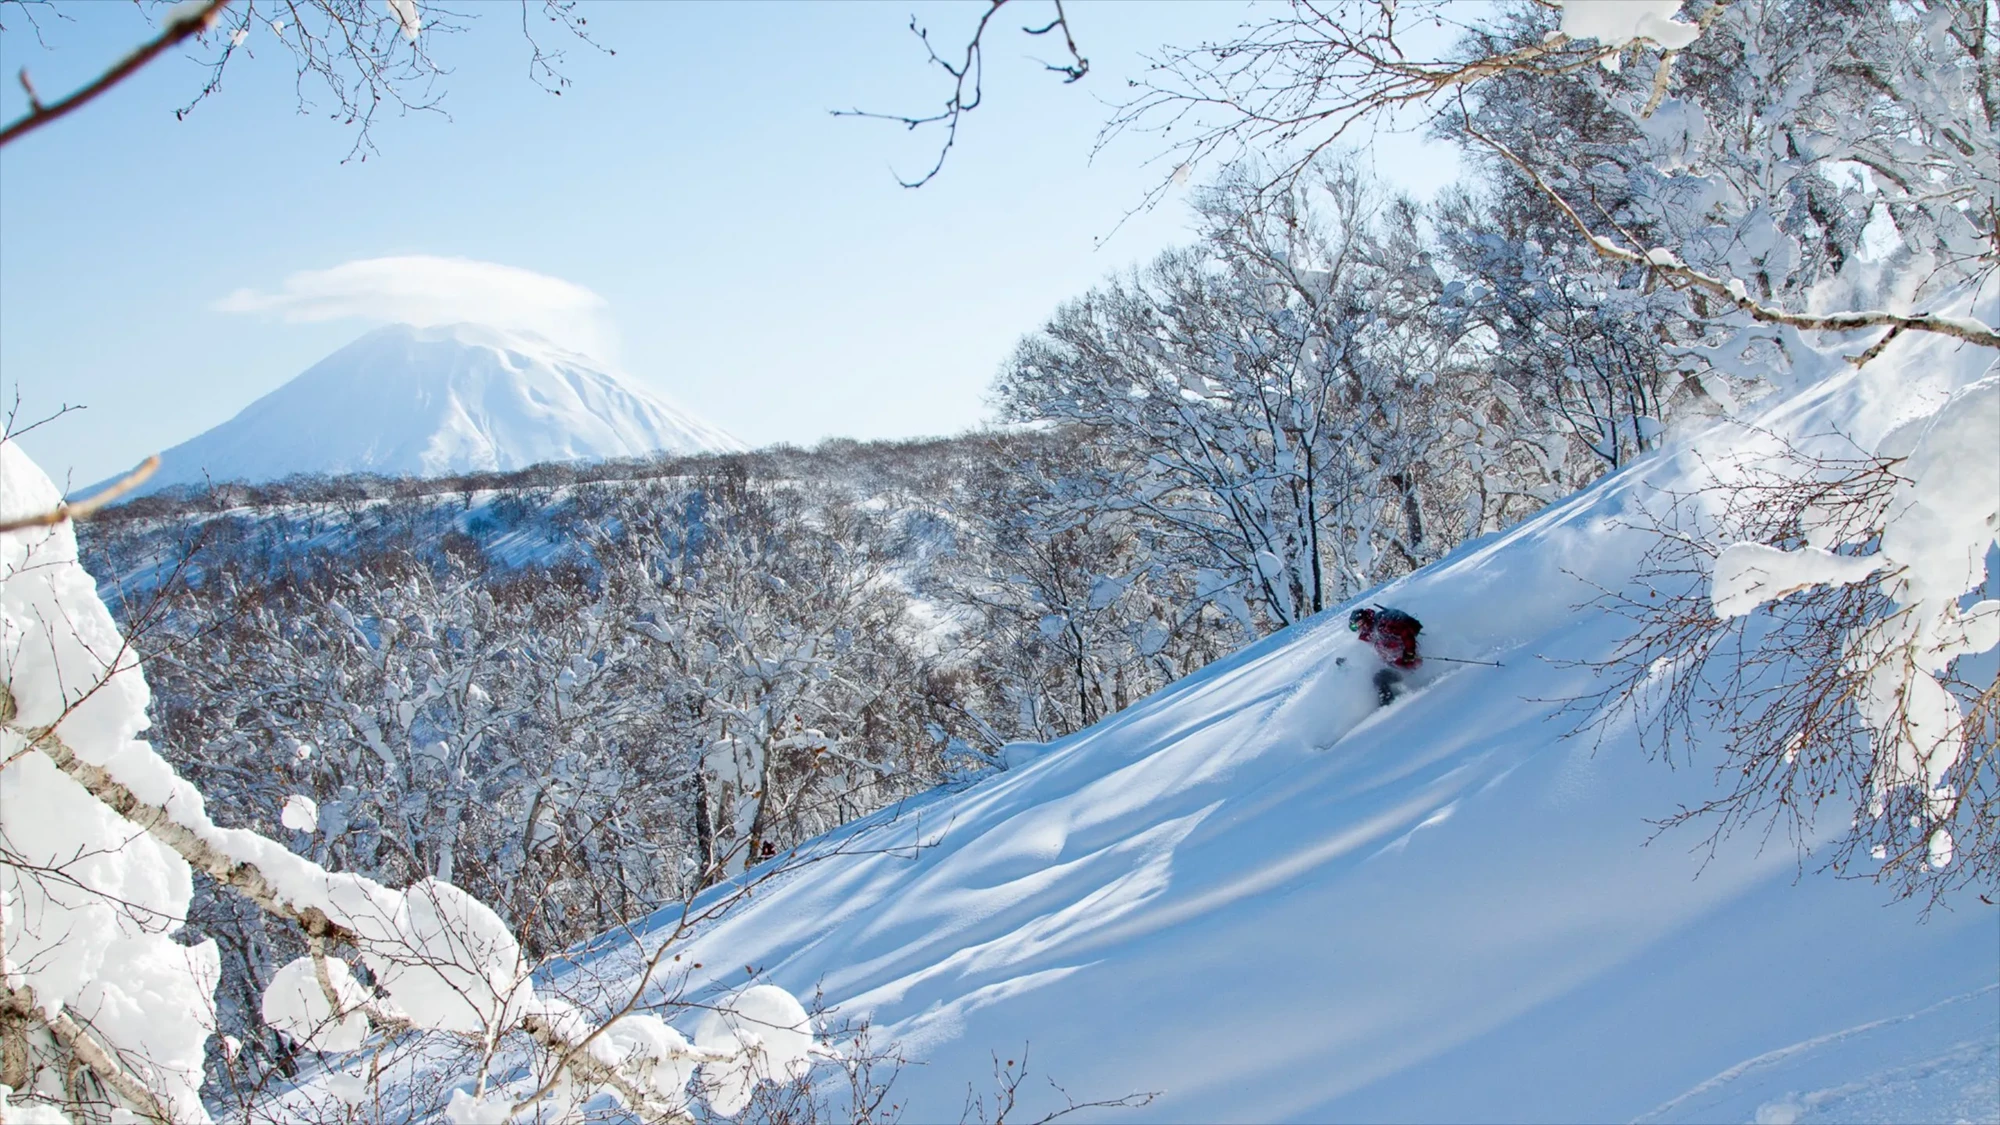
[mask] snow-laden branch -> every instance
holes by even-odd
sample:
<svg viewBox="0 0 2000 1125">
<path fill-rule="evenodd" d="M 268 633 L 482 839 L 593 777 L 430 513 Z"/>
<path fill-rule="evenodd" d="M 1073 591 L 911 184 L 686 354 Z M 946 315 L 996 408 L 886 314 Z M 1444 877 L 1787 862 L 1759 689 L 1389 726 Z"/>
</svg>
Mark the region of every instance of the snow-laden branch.
<svg viewBox="0 0 2000 1125">
<path fill-rule="evenodd" d="M 239 832 L 216 827 L 205 816 L 195 819 L 142 800 L 107 770 L 80 759 L 52 727 L 28 731 L 28 746 L 43 753 L 64 773 L 108 807 L 179 854 L 187 863 L 242 894 L 264 911 L 296 924 L 310 937 L 357 945 L 362 941 L 354 931 L 331 919 L 318 905 L 299 902 L 279 889 L 278 883 L 258 863 L 233 855 L 213 838 Z M 16 711 L 13 697 L 6 685 L 0 683 L 0 721 L 10 720 Z"/>
<path fill-rule="evenodd" d="M 1501 142 L 1479 131 L 1466 113 L 1464 127 L 1468 135 L 1491 148 L 1520 171 L 1570 221 L 1598 254 L 1610 259 L 1644 267 L 1664 276 L 1722 299 L 1758 321 L 1810 331 L 1850 331 L 1883 326 L 1894 332 L 1923 331 L 1955 338 L 1980 346 L 2000 349 L 2000 332 L 1976 317 L 1869 310 L 1856 310 L 1825 314 L 1796 313 L 1766 305 L 1750 297 L 1744 281 L 1713 275 L 1690 267 L 1668 249 L 1634 249 L 1594 233 L 1575 208 L 1526 161 Z M 1857 358 L 1867 360 L 1880 353 L 1877 347 Z"/>
<path fill-rule="evenodd" d="M 189 817 L 141 800 L 107 771 L 83 761 L 51 730 L 42 730 L 31 743 L 95 797 L 173 849 L 195 867 L 242 894 L 265 911 L 298 925 L 312 942 L 315 977 L 337 1020 L 359 1010 L 380 1030 L 393 1035 L 429 1029 L 402 1012 L 365 999 L 357 1005 L 348 989 L 336 986 L 327 967 L 326 943 L 335 942 L 381 953 L 384 946 L 398 944 L 381 934 L 363 936 L 351 923 L 335 920 L 333 904 L 309 902 L 279 888 L 288 879 L 268 873 L 259 862 L 236 855 L 212 837 L 231 833 L 201 818 L 192 825 Z M 685 1110 L 637 1083 L 589 1049 L 596 1029 L 566 1027 L 530 1006 L 511 1026 L 494 1030 L 521 1030 L 557 1059 L 557 1070 L 567 1069 L 579 1082 L 612 1089 L 626 1105 L 659 1120 L 685 1120 Z M 12 714 L 12 694 L 0 694 L 0 715 Z M 734 1057 L 709 1052 L 703 1061 Z"/>
<path fill-rule="evenodd" d="M 121 1064 L 115 1054 L 80 1024 L 66 1008 L 60 1008 L 53 1013 L 46 1011 L 30 986 L 11 987 L 0 975 L 0 1018 L 18 1020 L 46 1027 L 58 1044 L 68 1051 L 108 1088 L 126 1100 L 139 1115 L 159 1125 L 172 1125 L 174 1119 L 151 1089 Z"/>
<path fill-rule="evenodd" d="M 299 925 L 308 935 L 313 976 L 329 1010 L 297 1023 L 300 1027 L 362 1015 L 380 1032 L 395 1035 L 439 1029 L 435 1020 L 424 1023 L 366 993 L 325 951 L 332 942 L 350 945 L 405 968 L 412 963 L 433 970 L 463 967 L 431 965 L 433 950 L 395 946 L 427 944 L 357 931 L 374 927 L 336 918 L 338 907 L 330 902 L 308 902 L 279 888 L 298 872 L 273 875 L 255 860 L 242 858 L 211 837 L 237 833 L 142 800 L 107 771 L 81 760 L 52 729 L 36 731 L 31 744 L 95 797 L 179 853 L 184 859 L 272 914 Z M 796 1065 L 791 1055 L 767 1063 L 763 1038 L 741 1038 L 724 1049 L 679 1043 L 657 1052 L 610 1049 L 601 1036 L 615 1024 L 595 1025 L 559 1001 L 539 1001 L 522 979 L 516 992 L 527 996 L 514 1018 L 478 1037 L 489 1039 L 507 1031 L 521 1031 L 555 1060 L 552 1078 L 528 1098 L 512 1105 L 508 1115 L 525 1111 L 565 1072 L 582 1085 L 609 1089 L 627 1106 L 651 1120 L 690 1121 L 685 1104 L 670 1091 L 628 1073 L 621 1063 L 642 1058 L 650 1071 L 662 1062 L 706 1063 L 726 1069 L 746 1068 L 755 1074 Z M 58 1038 L 95 1070 L 100 1059 L 113 1068 L 117 1060 L 64 1015 L 47 1022 Z M 141 1082 L 120 1070 L 103 1072 L 106 1083 L 158 1121 L 170 1120 Z M 0 719 L 11 719 L 15 712 L 11 691 L 0 683 Z M 32 992 L 14 995 L 13 1003 L 32 1005 Z M 803 1026 L 803 1013 L 779 1026 Z"/>
</svg>

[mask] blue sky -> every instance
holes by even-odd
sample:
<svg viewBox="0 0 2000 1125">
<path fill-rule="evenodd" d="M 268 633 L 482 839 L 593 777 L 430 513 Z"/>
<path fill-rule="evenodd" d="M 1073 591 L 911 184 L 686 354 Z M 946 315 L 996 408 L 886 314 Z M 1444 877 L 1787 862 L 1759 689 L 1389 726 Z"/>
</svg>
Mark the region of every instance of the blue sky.
<svg viewBox="0 0 2000 1125">
<path fill-rule="evenodd" d="M 574 86 L 556 98 L 530 84 L 515 7 L 494 4 L 464 33 L 425 40 L 444 67 L 445 110 L 378 122 L 376 155 L 345 163 L 352 131 L 298 108 L 289 56 L 270 49 L 233 64 L 222 91 L 176 122 L 206 72 L 187 58 L 169 57 L 82 111 L 0 152 L 0 392 L 35 417 L 69 401 L 89 408 L 28 437 L 26 446 L 58 480 L 86 485 L 218 423 L 372 325 L 366 317 L 301 324 L 269 312 L 221 311 L 231 293 L 275 293 L 291 275 L 392 255 L 475 259 L 556 278 L 601 297 L 600 335 L 618 368 L 754 444 L 951 433 L 982 422 L 987 384 L 1017 338 L 1100 278 L 1187 238 L 1179 200 L 1118 225 L 1161 173 L 1157 141 L 1127 138 L 1091 161 L 1092 140 L 1144 51 L 1220 35 L 1255 13 L 1243 3 L 1072 2 L 1068 10 L 1093 74 L 1067 87 L 1029 57 L 1048 47 L 1011 31 L 1038 10 L 1007 19 L 989 54 L 987 105 L 969 118 L 943 175 L 920 191 L 900 188 L 891 170 L 919 171 L 935 153 L 936 135 L 829 115 L 832 108 L 928 109 L 945 91 L 904 27 L 913 11 L 941 43 L 960 43 L 984 4 L 585 4 L 592 30 L 617 56 L 571 45 L 565 70 Z M 27 67 L 45 96 L 72 88 L 144 37 L 162 9 L 104 2 L 69 5 L 69 22 L 43 20 L 44 47 L 12 13 L 0 38 L 0 73 Z M 1454 174 L 1450 153 L 1400 137 L 1376 139 L 1377 169 L 1403 185 L 1427 192 Z M 11 80 L 0 95 L 0 114 L 11 120 L 25 105 Z"/>
</svg>

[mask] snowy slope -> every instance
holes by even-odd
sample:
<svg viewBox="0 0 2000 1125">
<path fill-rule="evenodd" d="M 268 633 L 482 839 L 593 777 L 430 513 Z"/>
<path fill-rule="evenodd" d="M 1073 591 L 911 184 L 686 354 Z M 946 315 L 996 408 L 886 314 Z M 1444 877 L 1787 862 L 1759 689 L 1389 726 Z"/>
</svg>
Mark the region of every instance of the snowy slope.
<svg viewBox="0 0 2000 1125">
<path fill-rule="evenodd" d="M 1654 836 L 1648 823 L 1711 791 L 1708 772 L 1649 761 L 1618 731 L 1599 747 L 1569 738 L 1557 702 L 1592 689 L 1586 661 L 1606 658 L 1629 623 L 1581 608 L 1603 586 L 1629 584 L 1644 541 L 1621 522 L 1666 487 L 1701 479 L 1701 457 L 1738 438 L 1718 430 L 1370 596 L 1422 617 L 1428 653 L 1502 661 L 1500 669 L 1432 662 L 1415 694 L 1380 712 L 1369 701 L 1368 657 L 1343 626 L 1345 606 L 1250 648 L 974 787 L 875 816 L 811 847 L 840 853 L 788 875 L 698 937 L 681 962 L 710 965 L 712 993 L 759 980 L 825 998 L 925 1064 L 904 1069 L 896 1089 L 912 1121 L 959 1120 L 971 1088 L 990 1091 L 993 1058 L 1032 1049 L 1024 1120 L 1062 1105 L 1042 1075 L 1083 1101 L 1157 1090 L 1148 1109 L 1095 1111 L 1086 1118 L 1135 1121 L 1330 1120 L 2000 1120 L 2000 912 L 1968 896 L 1929 916 L 1874 886 L 1803 869 L 1788 839 L 1737 835 L 1711 856 L 1698 829 Z M 1985 371 L 1989 353 L 1907 336 L 1870 367 L 1833 376 L 1766 413 L 1763 424 L 1802 437 L 1842 429 L 1865 447 Z M 621 998 L 630 947 L 611 941 L 567 976 Z"/>
<path fill-rule="evenodd" d="M 536 463 L 744 449 L 743 443 L 580 356 L 528 334 L 463 324 L 429 328 L 395 325 L 375 330 L 337 351 L 224 423 L 165 452 L 147 490 L 205 481 L 268 481 L 299 473 L 366 472 L 394 476 L 519 469 Z"/>
</svg>

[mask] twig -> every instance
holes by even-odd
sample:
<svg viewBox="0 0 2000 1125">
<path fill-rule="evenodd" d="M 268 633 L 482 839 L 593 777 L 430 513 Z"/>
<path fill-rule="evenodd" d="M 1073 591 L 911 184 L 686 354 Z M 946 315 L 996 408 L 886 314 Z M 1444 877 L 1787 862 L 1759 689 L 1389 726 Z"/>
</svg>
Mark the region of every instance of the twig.
<svg viewBox="0 0 2000 1125">
<path fill-rule="evenodd" d="M 25 426 L 16 426 L 22 406 L 21 391 L 17 385 L 13 401 L 5 415 L 4 424 L 0 424 L 0 440 L 17 440 L 25 435 L 70 413 L 87 409 L 83 404 L 62 403 L 54 412 Z"/>
<path fill-rule="evenodd" d="M 137 487 L 150 477 L 160 464 L 159 455 L 152 455 L 124 477 L 89 499 L 75 503 L 61 503 L 49 511 L 0 522 L 0 533 L 14 532 L 30 528 L 55 526 L 64 522 L 86 519 Z"/>
<path fill-rule="evenodd" d="M 24 70 L 21 75 L 22 86 L 29 92 L 30 111 L 0 130 L 0 146 L 62 117 L 86 104 L 132 75 L 164 51 L 191 37 L 198 35 L 213 24 L 230 0 L 209 0 L 204 6 L 172 20 L 156 37 L 129 54 L 90 83 L 56 102 L 44 104 L 37 99 Z"/>
<path fill-rule="evenodd" d="M 979 107 L 983 97 L 983 64 L 984 36 L 992 19 L 1010 0 L 990 0 L 966 46 L 963 58 L 955 64 L 938 55 L 926 29 L 912 17 L 908 28 L 925 47 L 929 62 L 945 71 L 954 81 L 953 91 L 940 111 L 924 116 L 875 112 L 856 109 L 831 111 L 834 116 L 866 118 L 896 122 L 911 131 L 925 125 L 943 123 L 947 134 L 931 167 L 914 181 L 898 175 L 898 183 L 907 188 L 923 187 L 938 175 L 954 145 L 961 116 Z M 1069 26 L 1062 0 L 1053 0 L 1055 17 L 1042 26 L 1023 26 L 1020 30 L 1031 36 L 1045 36 L 1060 29 L 1070 61 L 1066 63 L 1042 63 L 1046 70 L 1063 75 L 1065 84 L 1077 82 L 1089 73 L 1089 61 L 1080 53 Z"/>
<path fill-rule="evenodd" d="M 1043 36 L 1058 28 L 1062 30 L 1065 46 L 1072 60 L 1069 64 L 1043 64 L 1046 70 L 1064 75 L 1065 83 L 1075 83 L 1089 73 L 1089 60 L 1081 55 L 1067 21 L 1062 0 L 1052 0 L 1056 15 L 1051 22 L 1040 27 L 1022 27 L 1024 32 L 1032 36 Z"/>
<path fill-rule="evenodd" d="M 138 1115 L 163 1125 L 171 1125 L 171 1116 L 152 1091 L 120 1063 L 114 1054 L 94 1037 L 65 1008 L 50 1016 L 44 1012 L 31 987 L 11 988 L 0 982 L 0 1012 L 13 1017 L 42 1023 L 62 1047 L 66 1049 L 107 1087 L 126 1100 Z"/>
</svg>

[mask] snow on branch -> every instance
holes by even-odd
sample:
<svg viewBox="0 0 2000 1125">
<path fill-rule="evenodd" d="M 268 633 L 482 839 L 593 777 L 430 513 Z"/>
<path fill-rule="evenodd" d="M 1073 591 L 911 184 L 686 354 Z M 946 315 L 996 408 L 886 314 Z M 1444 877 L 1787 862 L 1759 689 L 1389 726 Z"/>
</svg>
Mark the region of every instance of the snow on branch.
<svg viewBox="0 0 2000 1125">
<path fill-rule="evenodd" d="M 1569 220 L 1597 253 L 1610 259 L 1647 268 L 1686 287 L 1695 288 L 1722 299 L 1758 321 L 1810 331 L 1848 331 L 1887 326 L 1894 335 L 1908 330 L 1935 333 L 1984 347 L 2000 349 L 2000 332 L 1976 317 L 1918 313 L 1899 313 L 1886 310 L 1856 310 L 1825 314 L 1794 313 L 1758 302 L 1749 296 L 1747 286 L 1739 279 L 1721 277 L 1691 268 L 1670 250 L 1655 248 L 1641 250 L 1595 234 L 1574 207 L 1527 162 L 1500 141 L 1477 130 L 1468 112 L 1463 123 L 1466 134 L 1490 147 L 1520 171 Z M 1879 355 L 1886 338 L 1855 359 L 1863 363 Z"/>
<path fill-rule="evenodd" d="M 1960 386 L 1931 414 L 1905 423 L 1860 457 L 1811 453 L 1776 437 L 1703 462 L 1691 490 L 1665 492 L 1663 509 L 1640 516 L 1639 526 L 1659 537 L 1631 588 L 1605 591 L 1598 604 L 1639 624 L 1610 660 L 1594 666 L 1610 686 L 1573 702 L 1593 730 L 1626 723 L 1655 754 L 1717 742 L 1721 795 L 1672 816 L 1667 825 L 1706 819 L 1719 837 L 1765 818 L 1783 825 L 1802 848 L 1813 836 L 1813 812 L 1832 801 L 1851 826 L 1828 862 L 1835 870 L 1897 884 L 1901 894 L 1937 895 L 2000 872 L 2000 762 L 1993 755 L 2000 686 L 1964 662 L 2000 647 L 2000 601 L 1980 597 L 2000 520 L 2000 479 L 1965 467 L 1991 461 L 1992 435 L 2000 424 L 2000 373 Z"/>
<path fill-rule="evenodd" d="M 317 904 L 296 902 L 256 861 L 233 856 L 226 845 L 218 844 L 216 837 L 249 836 L 254 834 L 216 827 L 204 817 L 192 823 L 161 805 L 147 803 L 105 769 L 80 759 L 51 726 L 29 732 L 28 748 L 39 751 L 92 796 L 175 851 L 190 864 L 249 899 L 264 911 L 298 925 L 307 935 L 357 945 L 361 936 L 329 917 Z M 0 684 L 0 721 L 11 719 L 15 711 L 13 695 Z"/>
<path fill-rule="evenodd" d="M 101 1082 L 124 1099 L 143 1117 L 160 1125 L 170 1125 L 174 1118 L 146 1083 L 131 1073 L 108 1048 L 80 1024 L 65 1007 L 50 1014 L 38 1000 L 33 989 L 24 985 L 15 987 L 0 979 L 0 1019 L 30 1022 L 46 1027 L 57 1043 L 67 1050 Z"/>
<path fill-rule="evenodd" d="M 367 1023 L 390 1036 L 438 1029 L 490 1041 L 503 1031 L 519 1030 L 554 1058 L 554 1075 L 540 1090 L 512 1106 L 509 1114 L 524 1112 L 565 1072 L 587 1086 L 608 1087 L 626 1105 L 654 1119 L 685 1120 L 685 1107 L 656 1085 L 627 1075 L 599 1039 L 606 1029 L 535 996 L 522 965 L 498 965 L 493 946 L 512 950 L 512 940 L 489 911 L 447 884 L 431 880 L 397 893 L 354 877 L 320 873 L 328 885 L 351 879 L 376 907 L 400 899 L 419 908 L 396 911 L 396 929 L 382 928 L 379 913 L 344 917 L 334 894 L 319 900 L 284 889 L 315 864 L 291 856 L 277 875 L 266 869 L 273 857 L 243 858 L 245 839 L 268 844 L 250 833 L 225 829 L 141 800 L 107 771 L 82 760 L 51 729 L 42 729 L 30 743 L 93 796 L 262 909 L 299 926 L 310 940 L 309 977 L 319 996 L 288 997 L 300 989 L 296 973 L 283 970 L 267 989 L 266 1009 L 275 1024 L 308 1045 L 325 1050 L 354 1049 Z M 331 942 L 357 947 L 403 1005 L 384 1005 L 355 981 L 345 964 L 325 952 Z M 762 1041 L 740 1038 L 731 1048 L 685 1048 L 660 1056 L 729 1067 L 766 1051 Z M 13 718 L 12 695 L 0 684 L 0 718 Z M 78 1058 L 112 1057 L 86 1044 Z M 71 1033 L 51 1022 L 60 1039 Z M 141 1110 L 165 1122 L 165 1113 Z M 639 989 L 652 977 L 642 972 Z"/>
<path fill-rule="evenodd" d="M 1820 548 L 1808 546 L 1785 550 L 1754 542 L 1739 542 L 1723 550 L 1714 562 L 1711 599 L 1716 617 L 1723 619 L 1743 616 L 1760 606 L 1818 586 L 1859 582 L 1882 568 L 1882 559 L 1866 556 L 1841 556 Z"/>
</svg>

